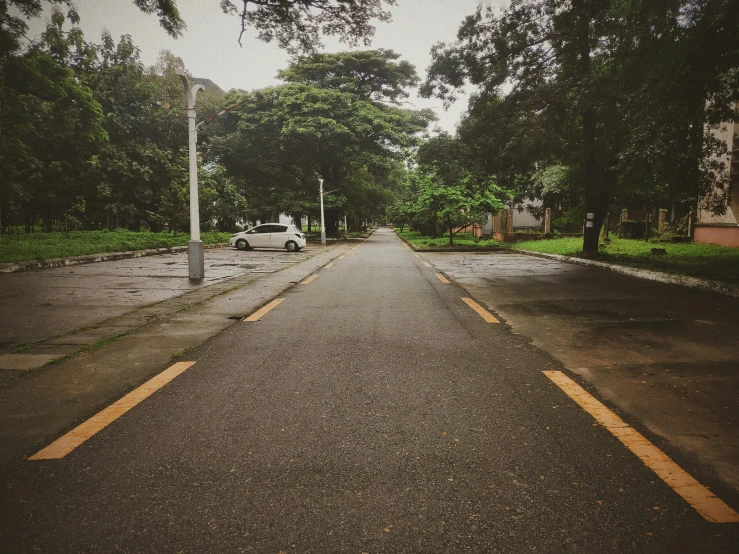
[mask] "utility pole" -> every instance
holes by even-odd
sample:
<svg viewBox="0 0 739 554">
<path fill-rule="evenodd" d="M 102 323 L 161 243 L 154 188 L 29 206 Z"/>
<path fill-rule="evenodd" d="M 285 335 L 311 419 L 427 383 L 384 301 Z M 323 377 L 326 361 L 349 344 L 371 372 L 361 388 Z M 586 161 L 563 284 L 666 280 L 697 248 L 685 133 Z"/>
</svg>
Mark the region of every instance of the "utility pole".
<svg viewBox="0 0 739 554">
<path fill-rule="evenodd" d="M 321 223 L 321 244 L 324 245 L 326 244 L 325 222 L 324 219 L 324 206 L 323 197 L 324 193 L 323 188 L 323 184 L 324 180 L 321 178 L 319 181 L 320 205 Z"/>
<path fill-rule="evenodd" d="M 200 234 L 197 171 L 197 142 L 196 111 L 195 107 L 197 94 L 200 90 L 204 90 L 203 85 L 196 84 L 191 87 L 188 79 L 182 70 L 178 70 L 176 74 L 181 78 L 185 91 L 188 121 L 189 153 L 190 209 L 190 240 L 188 244 L 188 256 L 189 278 L 193 280 L 202 280 L 204 276 L 204 250 Z"/>
</svg>

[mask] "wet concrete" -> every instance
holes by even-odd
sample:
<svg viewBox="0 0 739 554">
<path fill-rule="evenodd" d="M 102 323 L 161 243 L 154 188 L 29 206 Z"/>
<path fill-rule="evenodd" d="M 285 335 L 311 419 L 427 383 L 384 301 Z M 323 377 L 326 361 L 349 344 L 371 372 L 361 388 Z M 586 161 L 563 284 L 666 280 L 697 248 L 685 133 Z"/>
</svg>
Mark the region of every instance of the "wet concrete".
<svg viewBox="0 0 739 554">
<path fill-rule="evenodd" d="M 686 455 L 707 468 L 739 492 L 739 345 L 739 300 L 714 293 L 642 280 L 597 269 L 583 267 L 522 255 L 491 253 L 481 254 L 435 253 L 422 255 L 493 310 L 517 332 L 530 338 L 533 343 L 553 355 L 568 368 L 585 378 L 634 420 L 641 422 L 651 431 L 663 437 Z"/>
<path fill-rule="evenodd" d="M 247 280 L 270 274 L 310 258 L 330 248 L 312 244 L 299 253 L 269 250 L 243 252 L 230 248 L 205 250 L 206 277 L 202 282 L 194 283 L 187 278 L 187 253 L 181 253 L 42 270 L 33 272 L 0 275 L 0 311 L 5 315 L 0 320 L 0 370 L 0 381 L 16 376 L 5 371 L 18 369 L 20 355 L 33 355 L 37 357 L 23 359 L 22 369 L 36 369 L 56 357 L 70 354 L 84 347 L 135 329 L 226 289 L 234 279 Z M 27 363 L 33 359 L 37 361 L 30 368 Z"/>
<path fill-rule="evenodd" d="M 258 276 L 243 273 L 152 306 L 144 307 L 109 321 L 117 325 L 108 324 L 93 330 L 103 334 L 124 333 L 119 339 L 35 371 L 1 371 L 0 376 L 15 376 L 0 387 L 0 466 L 25 456 L 111 403 L 169 365 L 173 358 L 186 353 L 235 324 L 262 305 L 349 249 L 351 245 L 341 244 L 322 248 L 309 248 L 305 257 L 275 257 L 274 260 L 288 260 L 292 263 L 283 270 L 266 273 L 268 262 L 261 266 L 264 273 Z M 98 336 L 93 331 L 72 336 L 87 336 L 89 341 Z M 263 256 L 268 260 L 276 253 L 264 252 Z M 149 322 L 138 327 L 126 327 L 143 321 Z M 285 262 L 273 263 L 273 267 L 285 267 Z"/>
</svg>

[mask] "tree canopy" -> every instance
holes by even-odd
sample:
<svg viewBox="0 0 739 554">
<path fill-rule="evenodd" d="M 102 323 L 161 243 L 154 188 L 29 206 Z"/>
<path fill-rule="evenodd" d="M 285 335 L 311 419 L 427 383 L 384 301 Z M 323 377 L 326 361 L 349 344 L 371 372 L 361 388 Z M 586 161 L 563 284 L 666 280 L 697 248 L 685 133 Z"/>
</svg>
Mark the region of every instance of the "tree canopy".
<svg viewBox="0 0 739 554">
<path fill-rule="evenodd" d="M 345 212 L 365 212 L 380 208 L 388 200 L 386 183 L 394 177 L 407 149 L 418 144 L 420 134 L 434 117 L 430 112 L 401 109 L 370 100 L 352 92 L 300 83 L 288 84 L 247 93 L 240 93 L 233 98 L 248 98 L 249 102 L 225 123 L 229 131 L 220 138 L 216 148 L 218 160 L 241 181 L 251 197 L 259 196 L 261 205 L 272 205 L 275 212 L 303 213 L 317 202 L 317 179 L 325 179 L 324 188 L 334 192 L 329 201 L 329 211 L 338 208 Z"/>
<path fill-rule="evenodd" d="M 579 192 L 584 213 L 594 214 L 592 227 L 585 227 L 584 252 L 597 251 L 600 222 L 611 201 L 634 197 L 710 198 L 716 183 L 722 185 L 726 177 L 716 159 L 722 148 L 710 136 L 710 125 L 737 118 L 733 108 L 737 98 L 736 78 L 739 38 L 733 30 L 739 22 L 737 3 L 726 0 L 709 0 L 705 2 L 648 0 L 624 3 L 611 0 L 514 0 L 502 12 L 481 7 L 461 24 L 456 44 L 437 44 L 432 51 L 433 60 L 421 93 L 453 102 L 457 90 L 469 83 L 479 88 L 472 97 L 469 114 L 460 126 L 460 136 L 478 152 L 479 163 L 495 173 L 506 186 L 532 191 L 542 169 L 552 166 L 566 166 L 571 190 Z"/>
<path fill-rule="evenodd" d="M 420 80 L 413 65 L 404 60 L 396 62 L 401 56 L 390 49 L 315 54 L 307 57 L 299 57 L 286 69 L 279 72 L 278 77 L 288 82 L 298 82 L 324 88 L 339 90 L 353 94 L 364 100 L 385 101 L 397 104 L 409 96 L 408 89 L 416 86 Z"/>
</svg>

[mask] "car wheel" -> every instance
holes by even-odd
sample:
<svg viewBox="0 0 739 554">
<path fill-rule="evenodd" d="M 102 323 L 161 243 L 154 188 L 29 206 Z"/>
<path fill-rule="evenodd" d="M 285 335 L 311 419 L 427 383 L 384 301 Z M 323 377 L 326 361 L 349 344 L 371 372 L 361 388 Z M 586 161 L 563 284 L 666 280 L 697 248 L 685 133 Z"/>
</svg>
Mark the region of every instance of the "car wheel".
<svg viewBox="0 0 739 554">
<path fill-rule="evenodd" d="M 242 250 L 248 250 L 249 246 L 248 242 L 244 239 L 239 239 L 236 243 L 236 245 L 237 249 Z"/>
<path fill-rule="evenodd" d="M 296 252 L 300 249 L 299 248 L 296 242 L 292 241 L 288 241 L 285 246 L 286 250 L 290 252 Z"/>
</svg>

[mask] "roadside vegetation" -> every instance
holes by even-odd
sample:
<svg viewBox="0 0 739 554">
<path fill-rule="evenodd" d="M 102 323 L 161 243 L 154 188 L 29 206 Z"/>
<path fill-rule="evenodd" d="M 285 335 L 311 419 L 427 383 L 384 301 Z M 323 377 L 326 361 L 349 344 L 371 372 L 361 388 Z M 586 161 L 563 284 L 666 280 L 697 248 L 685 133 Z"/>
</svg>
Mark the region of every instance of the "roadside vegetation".
<svg viewBox="0 0 739 554">
<path fill-rule="evenodd" d="M 454 249 L 459 247 L 468 248 L 475 248 L 481 250 L 487 250 L 500 249 L 506 246 L 502 243 L 493 239 L 476 239 L 472 233 L 458 233 L 454 234 L 454 245 L 450 247 L 448 238 L 445 236 L 434 237 L 422 235 L 420 231 L 410 231 L 406 229 L 402 231 L 396 227 L 395 230 L 398 235 L 409 243 L 417 250 L 434 249 Z"/>
<path fill-rule="evenodd" d="M 155 233 L 147 231 L 136 232 L 120 229 L 113 231 L 71 231 L 68 238 L 64 232 L 23 234 L 12 236 L 5 236 L 0 247 L 0 263 L 12 263 L 53 258 L 125 251 L 181 246 L 186 246 L 190 236 L 185 233 L 174 234 L 170 233 Z M 202 241 L 206 244 L 227 242 L 230 237 L 230 233 L 206 232 L 201 234 Z"/>
<path fill-rule="evenodd" d="M 667 214 L 677 230 L 699 203 L 714 214 L 726 213 L 731 191 L 727 144 L 715 134 L 724 122 L 738 121 L 739 80 L 736 0 L 656 2 L 512 0 L 506 8 L 480 6 L 461 23 L 456 42 L 435 44 L 424 77 L 399 53 L 385 48 L 320 53 L 323 32 L 353 42 L 373 36 L 373 20 L 387 21 L 393 0 L 222 1 L 221 10 L 241 14 L 241 27 L 288 50 L 291 60 L 278 74 L 279 83 L 263 89 L 222 91 L 211 82 L 198 98 L 198 119 L 207 121 L 198 134 L 200 230 L 232 232 L 245 221 L 273 221 L 277 214 L 289 214 L 299 227 L 306 216 L 309 229 L 319 220 L 318 183 L 324 181 L 325 234 L 338 237 L 342 219 L 356 233 L 369 221 L 392 221 L 432 237 L 446 236 L 448 246 L 497 247 L 453 232 L 510 207 L 526 209 L 541 221 L 548 208 L 554 229 L 563 232 L 583 230 L 581 250 L 593 256 L 600 250 L 599 234 L 607 213 L 635 224 Z M 156 233 L 189 229 L 189 183 L 187 129 L 180 72 L 187 73 L 185 62 L 170 51 L 161 51 L 156 64 L 148 67 L 129 34 L 117 40 L 105 30 L 98 41 L 82 34 L 79 15 L 69 0 L 15 0 L 19 12 L 0 13 L 0 120 L 0 235 L 65 232 L 52 251 L 7 256 L 16 259 L 90 253 L 77 247 L 72 232 L 121 229 Z M 410 90 L 450 105 L 465 87 L 477 88 L 454 133 L 429 132 L 437 116 L 432 110 L 411 108 Z M 186 32 L 173 1 L 134 1 L 145 12 L 157 11 L 163 28 L 174 37 Z M 29 40 L 28 20 L 48 16 L 46 28 Z"/>
<path fill-rule="evenodd" d="M 739 249 L 706 244 L 688 243 L 669 244 L 614 238 L 602 244 L 598 254 L 586 256 L 590 259 L 632 267 L 717 280 L 732 283 L 739 284 Z M 510 248 L 569 256 L 584 257 L 582 251 L 582 240 L 578 238 L 561 238 L 559 239 L 528 241 L 512 244 Z M 667 254 L 654 254 L 651 249 L 664 249 Z"/>
</svg>

